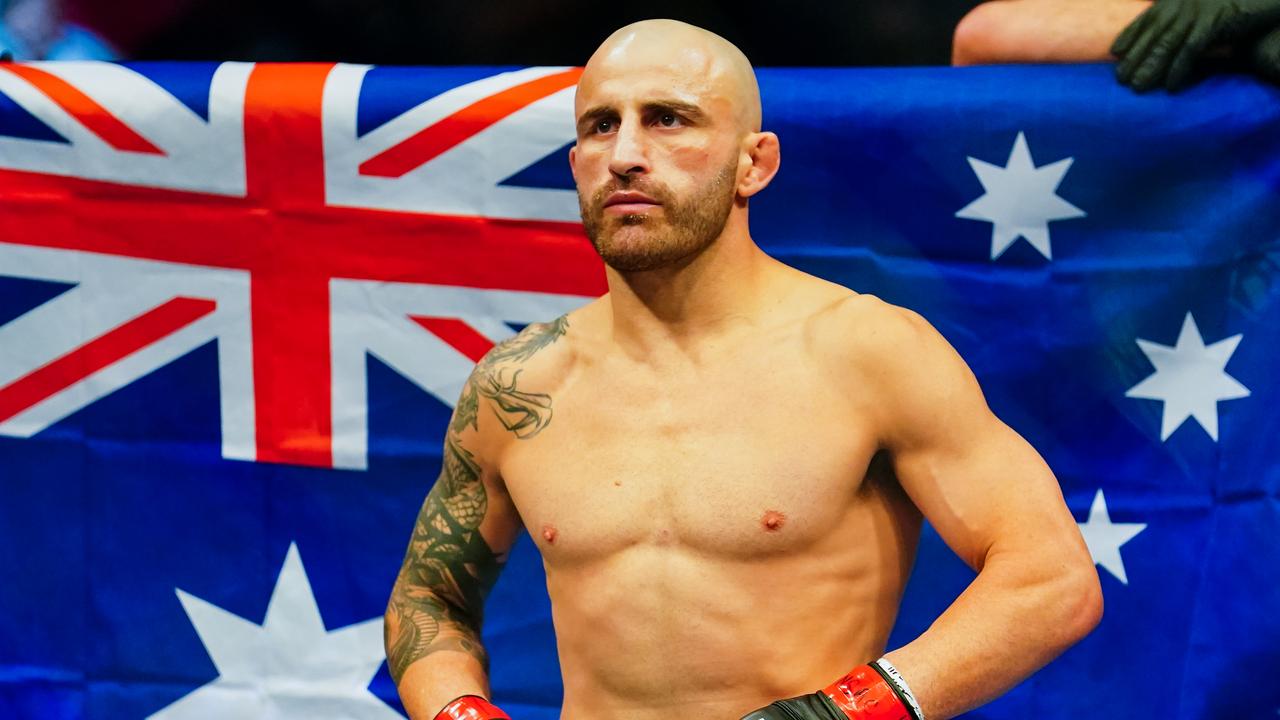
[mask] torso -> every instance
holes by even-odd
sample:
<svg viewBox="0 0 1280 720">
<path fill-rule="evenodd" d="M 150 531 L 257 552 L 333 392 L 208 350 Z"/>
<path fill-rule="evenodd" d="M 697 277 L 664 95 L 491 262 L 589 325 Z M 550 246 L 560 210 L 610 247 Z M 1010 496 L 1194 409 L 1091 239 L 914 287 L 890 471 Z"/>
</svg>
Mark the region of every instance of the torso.
<svg viewBox="0 0 1280 720">
<path fill-rule="evenodd" d="M 835 303 L 854 301 L 851 291 L 813 279 L 771 320 L 734 334 L 732 340 L 700 350 L 698 361 L 653 363 L 627 357 L 608 341 L 608 296 L 569 315 L 567 333 L 531 360 L 520 389 L 550 395 L 552 418 L 535 436 L 506 442 L 498 463 L 503 482 L 544 560 L 565 687 L 564 720 L 658 720 L 676 712 L 731 719 L 775 699 L 812 691 L 883 651 L 914 556 L 921 516 L 899 488 L 867 416 L 847 394 L 849 379 L 824 354 L 824 316 Z"/>
</svg>

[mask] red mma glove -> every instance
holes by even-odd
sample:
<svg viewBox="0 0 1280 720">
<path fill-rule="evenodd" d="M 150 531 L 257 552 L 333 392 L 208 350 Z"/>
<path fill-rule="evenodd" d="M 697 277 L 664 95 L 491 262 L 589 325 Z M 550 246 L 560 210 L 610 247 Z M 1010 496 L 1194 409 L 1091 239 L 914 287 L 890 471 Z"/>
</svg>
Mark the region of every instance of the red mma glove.
<svg viewBox="0 0 1280 720">
<path fill-rule="evenodd" d="M 801 696 L 776 701 L 768 706 L 748 713 L 742 720 L 923 720 L 923 715 L 917 703 L 896 669 L 882 658 L 874 664 L 859 666 L 821 691 Z"/>
<path fill-rule="evenodd" d="M 464 695 L 450 702 L 436 715 L 434 720 L 510 720 L 509 716 L 503 711 L 482 697 L 475 695 Z"/>
</svg>

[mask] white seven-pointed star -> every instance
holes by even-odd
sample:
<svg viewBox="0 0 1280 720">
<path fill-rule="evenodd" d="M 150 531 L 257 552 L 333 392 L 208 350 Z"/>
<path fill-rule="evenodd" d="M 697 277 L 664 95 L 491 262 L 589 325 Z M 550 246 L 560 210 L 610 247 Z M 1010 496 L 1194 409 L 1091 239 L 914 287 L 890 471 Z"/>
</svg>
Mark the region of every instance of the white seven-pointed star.
<svg viewBox="0 0 1280 720">
<path fill-rule="evenodd" d="M 1133 523 L 1111 523 L 1103 492 L 1100 488 L 1092 503 L 1087 522 L 1078 524 L 1093 561 L 1110 572 L 1123 583 L 1127 585 L 1127 576 L 1119 548 L 1145 529 L 1147 524 Z"/>
<path fill-rule="evenodd" d="M 260 626 L 177 589 L 182 604 L 221 676 L 149 717 L 160 720 L 184 720 L 200 718 L 341 719 L 404 720 L 401 716 L 366 689 L 383 661 L 382 619 L 376 618 L 333 631 L 326 631 L 296 546 L 291 544 L 267 608 L 265 622 Z"/>
<path fill-rule="evenodd" d="M 1060 197 L 1055 192 L 1073 161 L 1070 157 L 1039 168 L 1034 166 L 1024 134 L 1020 131 L 1004 168 L 970 157 L 966 158 L 987 193 L 957 212 L 956 217 L 993 222 L 991 259 L 995 260 L 1020 237 L 1024 238 L 1047 259 L 1052 259 L 1048 225 L 1050 221 L 1083 217 L 1086 213 Z"/>
<path fill-rule="evenodd" d="M 1214 441 L 1218 439 L 1217 401 L 1247 397 L 1251 392 L 1225 372 L 1225 366 L 1242 338 L 1240 333 L 1206 347 L 1192 314 L 1188 311 L 1174 348 L 1138 338 L 1136 342 L 1155 368 L 1156 372 L 1125 392 L 1126 397 L 1163 400 L 1161 439 L 1165 440 L 1189 417 L 1194 417 Z"/>
</svg>

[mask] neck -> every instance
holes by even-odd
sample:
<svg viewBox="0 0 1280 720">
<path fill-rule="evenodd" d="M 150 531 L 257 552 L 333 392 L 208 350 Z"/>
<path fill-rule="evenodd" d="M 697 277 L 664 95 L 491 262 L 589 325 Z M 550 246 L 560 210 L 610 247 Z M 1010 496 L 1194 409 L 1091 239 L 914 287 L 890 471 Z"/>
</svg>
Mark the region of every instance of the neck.
<svg viewBox="0 0 1280 720">
<path fill-rule="evenodd" d="M 672 352 L 692 356 L 699 347 L 744 325 L 755 326 L 766 298 L 765 286 L 776 263 L 755 244 L 747 231 L 745 218 L 731 217 L 720 237 L 703 251 L 668 267 L 639 272 L 622 272 L 606 267 L 613 338 L 628 355 L 651 359 Z"/>
</svg>

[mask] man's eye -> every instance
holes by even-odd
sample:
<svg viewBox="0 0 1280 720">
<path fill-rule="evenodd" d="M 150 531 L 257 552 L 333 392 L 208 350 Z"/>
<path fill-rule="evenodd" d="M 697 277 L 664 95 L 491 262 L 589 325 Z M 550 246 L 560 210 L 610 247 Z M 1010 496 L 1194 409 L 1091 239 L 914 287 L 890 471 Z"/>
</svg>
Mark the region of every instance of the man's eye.
<svg viewBox="0 0 1280 720">
<path fill-rule="evenodd" d="M 679 119 L 674 113 L 664 113 L 659 116 L 659 124 L 665 127 L 674 127 L 679 123 Z"/>
<path fill-rule="evenodd" d="M 598 133 L 605 133 L 610 132 L 613 126 L 613 122 L 609 120 L 602 120 L 597 122 L 594 130 Z"/>
</svg>

